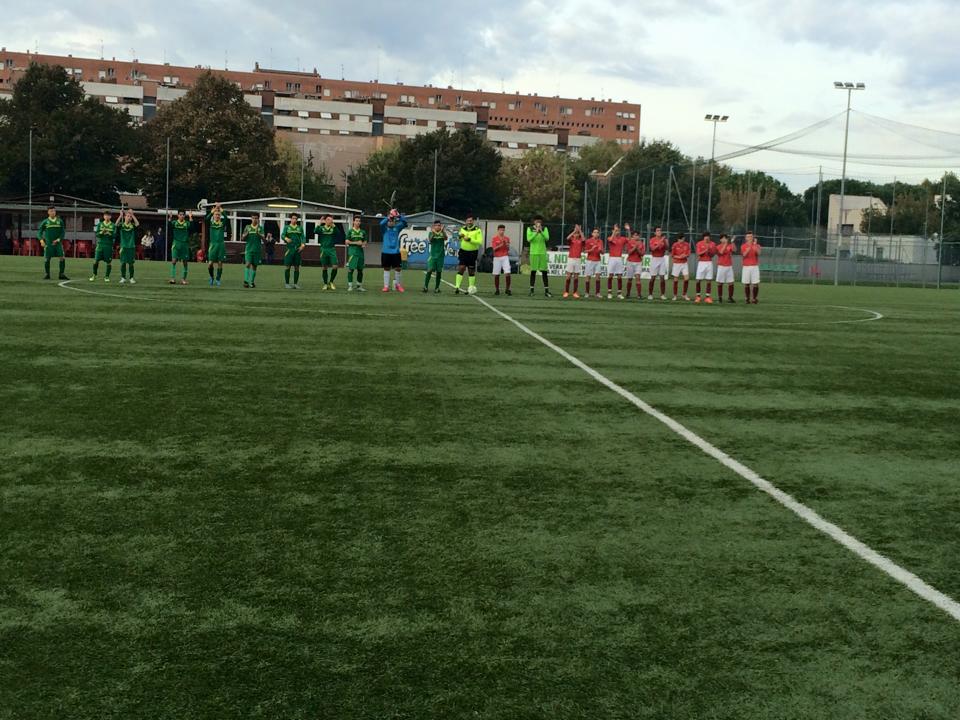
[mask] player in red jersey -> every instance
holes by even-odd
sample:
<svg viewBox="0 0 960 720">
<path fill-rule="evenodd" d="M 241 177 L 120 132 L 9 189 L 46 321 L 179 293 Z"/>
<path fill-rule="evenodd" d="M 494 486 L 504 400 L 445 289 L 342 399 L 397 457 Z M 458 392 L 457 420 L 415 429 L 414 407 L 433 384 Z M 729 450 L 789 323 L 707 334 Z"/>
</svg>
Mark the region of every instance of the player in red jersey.
<svg viewBox="0 0 960 720">
<path fill-rule="evenodd" d="M 709 232 L 704 232 L 701 239 L 696 245 L 696 252 L 698 259 L 696 274 L 696 288 L 695 303 L 701 303 L 701 282 L 706 280 L 706 292 L 703 298 L 707 304 L 712 304 L 713 257 L 716 253 L 716 245 L 712 240 Z"/>
<path fill-rule="evenodd" d="M 758 304 L 759 285 L 760 281 L 759 262 L 761 247 L 752 233 L 748 232 L 740 250 L 742 258 L 742 282 L 745 291 L 746 303 Z"/>
<path fill-rule="evenodd" d="M 682 299 L 686 301 L 690 300 L 688 295 L 689 277 L 689 269 L 688 262 L 691 251 L 690 243 L 685 238 L 684 234 L 680 233 L 670 248 L 670 252 L 672 261 L 673 291 L 673 296 L 672 300 L 676 302 L 678 295 L 678 282 L 680 277 L 683 277 L 683 292 Z"/>
<path fill-rule="evenodd" d="M 721 234 L 720 241 L 717 245 L 717 260 L 716 277 L 718 296 L 718 302 L 723 303 L 723 286 L 728 285 L 728 303 L 734 303 L 734 285 L 733 256 L 737 251 L 735 243 L 725 234 Z"/>
<path fill-rule="evenodd" d="M 585 250 L 587 254 L 586 260 L 585 277 L 585 295 L 589 297 L 590 291 L 590 278 L 595 277 L 595 295 L 597 299 L 601 299 L 601 283 L 600 272 L 603 249 L 603 241 L 598 228 L 594 228 L 589 239 L 586 240 Z"/>
<path fill-rule="evenodd" d="M 660 277 L 660 300 L 666 300 L 666 279 L 668 272 L 668 261 L 666 256 L 669 246 L 667 238 L 661 234 L 661 229 L 658 225 L 649 241 L 649 251 L 652 257 L 650 271 L 651 275 L 648 287 L 648 300 L 653 300 L 653 294 L 655 279 Z"/>
<path fill-rule="evenodd" d="M 493 266 L 492 270 L 494 277 L 495 295 L 500 295 L 500 278 L 501 274 L 505 274 L 506 295 L 512 295 L 511 288 L 511 273 L 509 257 L 510 238 L 505 235 L 505 225 L 499 224 L 495 235 L 492 239 L 493 257 Z"/>
<path fill-rule="evenodd" d="M 568 248 L 568 256 L 566 268 L 565 287 L 562 297 L 566 298 L 570 297 L 571 278 L 573 281 L 573 290 L 572 297 L 575 299 L 581 299 L 578 292 L 579 280 L 582 264 L 582 256 L 586 239 L 584 238 L 581 227 L 578 223 L 572 232 L 567 236 Z"/>
<path fill-rule="evenodd" d="M 619 225 L 614 224 L 612 233 L 607 242 L 608 248 L 607 281 L 608 288 L 607 299 L 613 299 L 612 289 L 614 276 L 617 276 L 618 299 L 624 299 L 623 292 L 623 276 L 625 268 L 623 257 L 627 237 L 621 233 Z"/>
<path fill-rule="evenodd" d="M 645 244 L 638 231 L 633 230 L 630 235 L 630 238 L 627 243 L 627 253 L 626 273 L 627 281 L 626 298 L 630 299 L 632 286 L 634 282 L 634 277 L 636 280 L 637 294 L 638 301 L 642 299 L 642 294 L 641 279 L 643 258 L 645 253 Z"/>
</svg>

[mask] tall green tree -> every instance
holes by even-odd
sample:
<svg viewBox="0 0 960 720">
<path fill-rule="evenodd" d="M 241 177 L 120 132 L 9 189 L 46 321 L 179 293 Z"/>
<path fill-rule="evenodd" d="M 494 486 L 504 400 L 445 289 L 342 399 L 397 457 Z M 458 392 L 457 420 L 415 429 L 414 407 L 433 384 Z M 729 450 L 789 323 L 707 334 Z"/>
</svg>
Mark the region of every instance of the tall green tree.
<svg viewBox="0 0 960 720">
<path fill-rule="evenodd" d="M 153 204 L 162 206 L 165 198 L 166 164 L 166 143 L 170 138 L 170 197 L 172 205 L 192 206 L 204 197 L 209 201 L 269 196 L 280 192 L 284 175 L 274 138 L 274 131 L 263 123 L 259 113 L 245 102 L 242 91 L 225 78 L 206 71 L 183 98 L 160 108 L 155 118 L 142 126 L 140 148 L 136 165 L 145 192 Z"/>
<path fill-rule="evenodd" d="M 529 220 L 536 215 L 541 215 L 549 222 L 565 219 L 568 223 L 576 223 L 581 213 L 581 194 L 574 184 L 574 174 L 567 157 L 550 149 L 541 148 L 529 151 L 517 158 L 505 159 L 501 169 L 501 181 L 505 196 L 505 206 L 502 215 L 509 219 Z M 565 200 L 566 218 L 562 218 Z"/>
<path fill-rule="evenodd" d="M 127 158 L 135 146 L 135 133 L 128 113 L 102 104 L 94 98 L 85 98 L 82 86 L 68 75 L 63 67 L 32 64 L 14 87 L 11 99 L 0 103 L 0 192 L 7 195 L 27 195 L 29 183 L 29 135 L 33 129 L 33 188 L 36 193 L 57 192 L 105 202 L 117 201 L 117 189 L 125 185 L 124 170 Z"/>
</svg>

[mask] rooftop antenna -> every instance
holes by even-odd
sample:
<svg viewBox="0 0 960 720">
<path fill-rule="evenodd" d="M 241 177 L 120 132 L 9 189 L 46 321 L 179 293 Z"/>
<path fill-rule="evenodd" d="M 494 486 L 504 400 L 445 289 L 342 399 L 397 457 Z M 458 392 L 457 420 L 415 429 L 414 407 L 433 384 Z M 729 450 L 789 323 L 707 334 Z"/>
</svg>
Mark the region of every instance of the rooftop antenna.
<svg viewBox="0 0 960 720">
<path fill-rule="evenodd" d="M 345 77 L 344 66 L 345 65 L 341 64 L 341 80 L 345 80 Z"/>
<path fill-rule="evenodd" d="M 226 50 L 224 51 L 225 59 L 225 70 L 229 69 L 228 68 L 228 50 Z"/>
<path fill-rule="evenodd" d="M 104 45 L 102 37 L 100 40 L 100 59 L 103 60 L 104 58 Z"/>
</svg>

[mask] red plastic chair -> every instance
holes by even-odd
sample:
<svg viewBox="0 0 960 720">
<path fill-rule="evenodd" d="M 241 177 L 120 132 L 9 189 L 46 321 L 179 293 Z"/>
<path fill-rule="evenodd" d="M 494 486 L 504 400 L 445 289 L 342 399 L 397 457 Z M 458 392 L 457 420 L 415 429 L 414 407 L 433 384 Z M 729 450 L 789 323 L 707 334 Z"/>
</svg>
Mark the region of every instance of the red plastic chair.
<svg viewBox="0 0 960 720">
<path fill-rule="evenodd" d="M 12 255 L 21 255 L 21 244 L 19 239 L 12 239 Z"/>
</svg>

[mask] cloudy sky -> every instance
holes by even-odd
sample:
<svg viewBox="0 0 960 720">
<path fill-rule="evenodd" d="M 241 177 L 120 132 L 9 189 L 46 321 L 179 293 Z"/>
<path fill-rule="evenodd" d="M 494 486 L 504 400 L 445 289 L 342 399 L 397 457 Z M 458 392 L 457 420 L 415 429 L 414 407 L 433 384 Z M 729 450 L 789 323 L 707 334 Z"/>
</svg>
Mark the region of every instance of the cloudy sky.
<svg viewBox="0 0 960 720">
<path fill-rule="evenodd" d="M 0 43 L 12 49 L 90 56 L 105 56 L 249 70 L 255 62 L 284 69 L 317 68 L 324 75 L 365 80 L 380 80 L 460 86 L 578 97 L 604 97 L 642 103 L 641 135 L 648 139 L 669 139 L 685 152 L 710 156 L 710 126 L 702 120 L 705 113 L 729 114 L 731 120 L 720 128 L 717 155 L 784 135 L 844 110 L 846 95 L 833 89 L 833 80 L 861 81 L 868 89 L 854 94 L 854 107 L 869 114 L 929 128 L 960 132 L 960 18 L 955 0 L 644 0 L 629 4 L 599 0 L 488 0 L 484 2 L 351 3 L 229 0 L 142 2 L 60 0 L 18 4 L 4 12 Z M 879 155 L 868 164 L 852 163 L 851 173 L 883 181 L 897 175 L 912 182 L 960 166 L 960 135 L 891 132 L 863 115 L 852 116 L 850 151 L 855 156 Z M 799 190 L 814 183 L 821 164 L 827 177 L 840 176 L 843 126 L 840 120 L 787 147 L 808 154 L 760 153 L 730 161 L 736 167 L 769 170 Z"/>
</svg>

